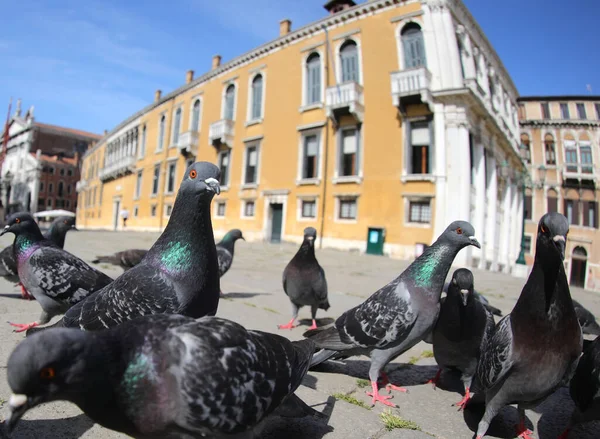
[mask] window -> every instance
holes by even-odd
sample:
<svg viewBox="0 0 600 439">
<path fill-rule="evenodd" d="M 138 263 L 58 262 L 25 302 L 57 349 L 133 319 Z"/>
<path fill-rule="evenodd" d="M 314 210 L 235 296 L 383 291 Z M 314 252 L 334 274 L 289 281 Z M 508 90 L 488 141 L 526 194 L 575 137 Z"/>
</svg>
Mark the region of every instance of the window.
<svg viewBox="0 0 600 439">
<path fill-rule="evenodd" d="M 525 195 L 525 210 L 524 215 L 526 220 L 532 220 L 532 195 Z"/>
<path fill-rule="evenodd" d="M 593 163 L 591 147 L 590 145 L 580 145 L 579 149 L 580 155 L 581 168 L 581 172 L 589 174 L 593 173 Z"/>
<path fill-rule="evenodd" d="M 316 216 L 316 201 L 314 200 L 302 200 L 301 205 L 301 217 L 304 218 L 315 218 Z"/>
<path fill-rule="evenodd" d="M 170 162 L 169 164 L 168 162 L 167 172 L 167 176 L 165 190 L 166 193 L 171 193 L 174 191 L 175 187 L 176 164 L 176 162 Z"/>
<path fill-rule="evenodd" d="M 172 146 L 176 146 L 178 143 L 179 136 L 181 124 L 181 115 L 182 111 L 180 106 L 175 112 L 174 120 L 173 124 L 172 145 Z"/>
<path fill-rule="evenodd" d="M 252 81 L 251 117 L 249 118 L 252 120 L 256 120 L 262 118 L 262 107 L 263 85 L 263 76 L 259 74 L 254 77 Z"/>
<path fill-rule="evenodd" d="M 523 249 L 526 254 L 531 254 L 531 251 L 532 237 L 524 234 Z"/>
<path fill-rule="evenodd" d="M 430 201 L 409 201 L 409 222 L 414 223 L 418 223 L 429 224 L 431 220 L 431 210 Z"/>
<path fill-rule="evenodd" d="M 246 150 L 246 162 L 244 182 L 246 184 L 254 184 L 257 182 L 258 148 L 255 144 L 255 146 L 248 146 Z"/>
<path fill-rule="evenodd" d="M 158 192 L 159 185 L 160 171 L 160 165 L 155 165 L 153 174 L 153 178 L 152 191 L 151 195 L 156 195 Z"/>
<path fill-rule="evenodd" d="M 340 131 L 341 135 L 341 147 L 339 161 L 339 176 L 358 176 L 358 132 L 357 128 L 351 128 L 349 129 L 344 129 Z"/>
<path fill-rule="evenodd" d="M 598 228 L 598 203 L 594 201 L 583 201 L 583 226 L 590 227 Z"/>
<path fill-rule="evenodd" d="M 164 216 L 166 217 L 170 217 L 170 214 L 171 216 L 173 206 L 171 204 L 168 204 L 166 205 L 165 206 Z"/>
<path fill-rule="evenodd" d="M 194 103 L 192 109 L 192 114 L 190 128 L 191 132 L 195 132 L 199 131 L 200 115 L 200 107 L 201 103 L 199 99 L 197 99 Z"/>
<path fill-rule="evenodd" d="M 142 134 L 141 139 L 140 148 L 138 152 L 138 156 L 141 158 L 145 156 L 146 142 L 146 137 L 147 133 L 146 130 L 146 126 L 144 125 L 142 129 Z"/>
<path fill-rule="evenodd" d="M 218 162 L 218 166 L 220 170 L 220 184 L 223 186 L 228 186 L 229 182 L 229 169 L 230 155 L 230 151 L 224 151 L 219 153 Z"/>
<path fill-rule="evenodd" d="M 60 171 L 60 176 L 64 176 L 65 174 L 65 169 L 61 168 Z"/>
<path fill-rule="evenodd" d="M 341 79 L 341 82 L 351 82 L 349 81 L 359 82 L 359 72 L 358 51 L 356 43 L 351 40 L 344 42 L 340 50 Z"/>
<path fill-rule="evenodd" d="M 578 203 L 574 200 L 564 199 L 564 214 L 567 218 L 570 224 L 575 225 L 579 225 L 578 216 L 578 210 L 577 205 Z"/>
<path fill-rule="evenodd" d="M 54 175 L 55 171 L 54 167 L 49 167 L 49 173 L 52 175 Z"/>
<path fill-rule="evenodd" d="M 67 193 L 69 196 L 72 192 L 72 184 L 69 184 L 67 187 Z"/>
<path fill-rule="evenodd" d="M 136 177 L 136 182 L 134 198 L 137 199 L 139 198 L 141 194 L 142 184 L 142 177 L 143 171 L 139 170 Z"/>
<path fill-rule="evenodd" d="M 244 206 L 244 216 L 247 217 L 254 217 L 255 207 L 255 202 L 253 201 L 245 201 Z"/>
<path fill-rule="evenodd" d="M 71 207 L 71 203 L 70 200 L 66 200 L 65 204 L 66 206 L 66 208 L 70 208 Z"/>
<path fill-rule="evenodd" d="M 545 146 L 545 161 L 547 165 L 556 165 L 555 143 L 552 134 L 546 134 L 544 142 Z"/>
<path fill-rule="evenodd" d="M 574 141 L 564 141 L 565 153 L 565 160 L 567 172 L 578 172 L 578 163 L 577 150 Z"/>
<path fill-rule="evenodd" d="M 156 217 L 157 207 L 157 205 L 152 205 L 151 208 L 151 217 Z"/>
<path fill-rule="evenodd" d="M 235 86 L 231 83 L 226 89 L 225 95 L 224 106 L 224 119 L 231 120 L 235 119 L 234 118 L 235 92 Z"/>
<path fill-rule="evenodd" d="M 600 119 L 600 103 L 595 103 L 596 116 L 599 121 Z"/>
<path fill-rule="evenodd" d="M 194 159 L 187 159 L 185 163 L 185 167 L 186 171 L 193 163 L 194 165 Z"/>
<path fill-rule="evenodd" d="M 157 145 L 156 152 L 162 151 L 164 139 L 165 131 L 166 116 L 162 115 L 160 119 L 159 126 L 159 131 Z"/>
<path fill-rule="evenodd" d="M 531 156 L 530 139 L 528 135 L 524 133 L 522 134 L 521 135 L 521 147 L 520 145 L 521 153 L 526 163 L 531 163 Z"/>
<path fill-rule="evenodd" d="M 431 171 L 429 161 L 430 137 L 430 123 L 427 121 L 410 122 L 410 139 L 411 145 L 410 149 L 411 159 L 410 163 L 411 165 L 410 174 L 429 174 Z"/>
<path fill-rule="evenodd" d="M 52 199 L 48 198 L 47 201 L 47 207 L 50 207 L 48 208 L 52 207 Z"/>
<path fill-rule="evenodd" d="M 226 212 L 226 202 L 221 201 L 216 203 L 216 216 L 219 217 L 224 217 Z"/>
<path fill-rule="evenodd" d="M 302 179 L 313 179 L 318 178 L 318 144 L 319 138 L 317 134 L 311 134 L 303 137 L 303 149 L 302 172 Z"/>
<path fill-rule="evenodd" d="M 58 197 L 63 197 L 64 189 L 64 183 L 61 181 L 60 181 L 57 186 L 57 193 Z"/>
<path fill-rule="evenodd" d="M 39 192 L 43 192 L 44 190 L 44 182 L 40 182 L 39 191 Z"/>
<path fill-rule="evenodd" d="M 584 103 L 577 103 L 576 105 L 579 119 L 583 120 L 587 119 L 586 111 Z"/>
<path fill-rule="evenodd" d="M 38 206 L 40 206 L 40 208 L 44 208 L 45 204 L 45 199 L 43 198 L 39 198 L 38 201 Z"/>
<path fill-rule="evenodd" d="M 309 105 L 321 102 L 321 61 L 319 53 L 313 53 L 307 58 L 306 65 L 306 104 Z"/>
<path fill-rule="evenodd" d="M 550 119 L 550 112 L 549 103 L 543 103 L 541 104 L 542 118 L 545 119 Z"/>
<path fill-rule="evenodd" d="M 339 211 L 338 213 L 339 219 L 351 220 L 355 220 L 357 217 L 357 198 L 340 198 L 339 201 Z"/>
<path fill-rule="evenodd" d="M 406 69 L 426 66 L 425 50 L 421 28 L 416 23 L 411 23 L 406 25 L 401 32 L 401 37 L 404 56 L 404 68 Z"/>
<path fill-rule="evenodd" d="M 136 218 L 139 216 L 139 208 L 138 206 L 134 206 L 133 211 L 133 217 Z"/>
<path fill-rule="evenodd" d="M 104 184 L 100 185 L 99 190 L 99 206 L 103 205 L 102 204 L 102 200 L 103 190 L 104 185 L 102 185 Z"/>
<path fill-rule="evenodd" d="M 72 169 L 68 169 L 67 172 L 67 176 L 73 176 L 73 171 Z"/>
<path fill-rule="evenodd" d="M 571 118 L 570 117 L 568 105 L 567 103 L 560 103 L 561 117 L 566 120 Z"/>
<path fill-rule="evenodd" d="M 48 193 L 53 193 L 53 183 L 49 183 L 48 188 Z"/>
</svg>

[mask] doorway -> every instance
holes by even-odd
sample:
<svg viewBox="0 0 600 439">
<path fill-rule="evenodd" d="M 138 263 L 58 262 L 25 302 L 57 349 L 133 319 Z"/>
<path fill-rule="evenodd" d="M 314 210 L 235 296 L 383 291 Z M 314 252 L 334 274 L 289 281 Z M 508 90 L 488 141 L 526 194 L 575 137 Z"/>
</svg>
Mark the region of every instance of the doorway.
<svg viewBox="0 0 600 439">
<path fill-rule="evenodd" d="M 587 252 L 582 246 L 578 246 L 574 248 L 571 259 L 570 285 L 576 287 L 585 288 L 585 283 L 587 264 Z"/>
<path fill-rule="evenodd" d="M 117 230 L 119 222 L 119 217 L 121 201 L 120 199 L 115 199 L 113 202 L 113 230 Z"/>
<path fill-rule="evenodd" d="M 270 243 L 280 243 L 282 234 L 283 210 L 283 204 L 276 203 L 278 204 L 270 204 L 271 214 L 271 224 Z"/>
</svg>

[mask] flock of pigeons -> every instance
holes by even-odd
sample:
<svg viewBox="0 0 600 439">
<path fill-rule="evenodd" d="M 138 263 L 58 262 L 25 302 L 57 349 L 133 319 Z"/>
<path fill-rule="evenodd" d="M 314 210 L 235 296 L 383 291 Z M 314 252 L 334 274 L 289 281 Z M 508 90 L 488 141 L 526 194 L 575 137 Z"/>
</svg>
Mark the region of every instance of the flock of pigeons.
<svg viewBox="0 0 600 439">
<path fill-rule="evenodd" d="M 316 310 L 330 308 L 324 271 L 314 255 L 315 228 L 305 228 L 303 244 L 283 272 L 283 287 L 292 304 L 292 319 L 278 328 L 294 328 L 300 306 L 311 306 L 312 325 L 301 341 L 291 341 L 279 335 L 246 329 L 234 322 L 216 316 L 220 295 L 220 278 L 231 266 L 236 240 L 244 239 L 240 230 L 233 230 L 215 245 L 209 204 L 219 191 L 219 168 L 208 162 L 196 162 L 186 170 L 167 226 L 150 250 L 129 250 L 92 261 L 118 264 L 126 271 L 114 280 L 63 249 L 66 232 L 74 227 L 72 219 L 59 218 L 44 236 L 33 218 L 24 212 L 11 215 L 2 233 L 14 233 L 14 245 L 0 252 L 0 275 L 21 283 L 23 297 L 33 296 L 43 309 L 39 320 L 28 324 L 10 323 L 28 336 L 13 350 L 7 365 L 7 380 L 13 392 L 9 401 L 11 413 L 6 425 L 10 433 L 27 410 L 47 401 L 68 400 L 78 405 L 91 419 L 105 427 L 137 438 L 258 437 L 269 414 L 291 417 L 312 416 L 325 423 L 327 418 L 293 395 L 309 369 L 328 360 L 361 355 L 370 356 L 371 402 L 394 406 L 389 395 L 380 395 L 380 386 L 402 392 L 407 390 L 390 382 L 384 370 L 388 363 L 421 341 L 431 342 L 440 371 L 431 381 L 435 385 L 443 368 L 460 370 L 466 395 L 457 405 L 463 409 L 479 391 L 485 396 L 485 412 L 475 435 L 482 439 L 495 415 L 507 404 L 517 404 L 520 418 L 517 434 L 524 439 L 532 437 L 525 426 L 525 409 L 535 407 L 562 385 L 569 385 L 577 407 L 564 435 L 577 423 L 600 419 L 600 338 L 584 343 L 582 332 L 600 333 L 593 315 L 571 299 L 563 263 L 569 225 L 565 217 L 555 212 L 544 215 L 539 222 L 534 265 L 514 309 L 496 324 L 493 316 L 502 314 L 475 291 L 472 271 L 458 268 L 447 285 L 445 281 L 458 251 L 468 246 L 480 247 L 472 225 L 464 221 L 454 221 L 406 270 L 359 305 L 343 313 L 332 325 L 316 327 Z M 42 326 L 61 313 L 63 317 L 52 325 Z"/>
</svg>

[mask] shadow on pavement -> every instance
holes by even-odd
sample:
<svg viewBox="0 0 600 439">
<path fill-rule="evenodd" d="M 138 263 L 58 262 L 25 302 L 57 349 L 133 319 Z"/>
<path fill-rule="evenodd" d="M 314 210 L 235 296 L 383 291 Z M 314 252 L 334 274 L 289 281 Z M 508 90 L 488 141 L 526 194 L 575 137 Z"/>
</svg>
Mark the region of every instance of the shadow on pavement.
<svg viewBox="0 0 600 439">
<path fill-rule="evenodd" d="M 490 424 L 486 437 L 509 438 L 514 438 L 516 435 L 516 429 L 519 421 L 517 409 L 513 406 L 506 406 L 497 414 Z M 485 406 L 482 401 L 470 401 L 463 415 L 465 422 L 469 429 L 475 433 L 479 422 L 483 416 L 485 410 Z M 533 431 L 533 425 L 526 412 L 526 427 Z"/>
<path fill-rule="evenodd" d="M 311 405 L 312 408 L 323 413 L 328 418 L 324 419 L 319 419 L 309 416 L 302 418 L 293 418 L 274 416 L 268 419 L 267 425 L 262 431 L 260 435 L 261 439 L 280 439 L 285 437 L 285 439 L 321 439 L 328 433 L 334 431 L 334 428 L 328 424 L 335 405 L 335 398 L 329 396 L 326 402 L 319 404 Z"/>
<path fill-rule="evenodd" d="M 21 294 L 17 293 L 0 293 L 0 297 L 3 297 L 13 299 L 20 299 L 24 300 Z"/>
<path fill-rule="evenodd" d="M 223 298 L 231 299 L 240 298 L 249 298 L 254 297 L 260 295 L 268 295 L 268 293 L 250 292 L 230 292 L 228 293 L 223 293 Z"/>
<path fill-rule="evenodd" d="M 321 327 L 326 326 L 331 324 L 335 321 L 333 318 L 327 317 L 325 318 L 318 318 L 316 319 L 317 327 Z M 309 326 L 309 328 L 312 324 L 312 320 L 310 319 L 299 319 L 298 322 L 298 326 L 302 325 L 305 326 Z"/>
<path fill-rule="evenodd" d="M 21 419 L 10 436 L 11 439 L 33 439 L 44 438 L 67 439 L 75 439 L 79 438 L 87 431 L 94 426 L 94 422 L 84 414 L 82 414 L 71 418 L 59 419 L 31 420 Z M 3 437 L 8 437 L 5 424 L 2 429 Z"/>
</svg>

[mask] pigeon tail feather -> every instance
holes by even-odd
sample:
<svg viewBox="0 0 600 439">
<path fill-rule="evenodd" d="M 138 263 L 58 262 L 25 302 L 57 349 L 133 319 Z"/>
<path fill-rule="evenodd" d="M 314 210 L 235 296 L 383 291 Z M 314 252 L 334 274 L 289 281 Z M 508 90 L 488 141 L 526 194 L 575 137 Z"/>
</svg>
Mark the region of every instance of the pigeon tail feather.
<svg viewBox="0 0 600 439">
<path fill-rule="evenodd" d="M 325 349 L 323 349 L 318 352 L 314 354 L 309 365 L 309 369 L 310 369 L 328 360 L 333 357 L 337 354 L 337 351 Z"/>
</svg>

